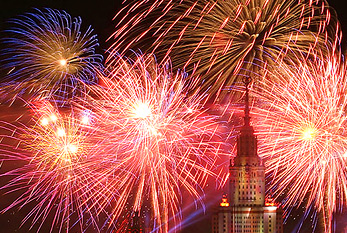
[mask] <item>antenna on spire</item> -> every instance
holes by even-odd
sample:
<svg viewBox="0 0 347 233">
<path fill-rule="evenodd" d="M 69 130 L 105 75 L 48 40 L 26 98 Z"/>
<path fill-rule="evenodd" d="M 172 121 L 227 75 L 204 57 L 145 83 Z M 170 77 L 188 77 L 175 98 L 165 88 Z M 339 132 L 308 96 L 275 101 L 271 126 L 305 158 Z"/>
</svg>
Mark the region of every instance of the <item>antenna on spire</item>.
<svg viewBox="0 0 347 233">
<path fill-rule="evenodd" d="M 249 91 L 248 87 L 251 81 L 251 79 L 248 75 L 247 77 L 244 77 L 243 82 L 245 85 L 245 105 L 244 114 L 245 112 L 244 121 L 244 126 L 250 126 L 249 105 Z"/>
</svg>

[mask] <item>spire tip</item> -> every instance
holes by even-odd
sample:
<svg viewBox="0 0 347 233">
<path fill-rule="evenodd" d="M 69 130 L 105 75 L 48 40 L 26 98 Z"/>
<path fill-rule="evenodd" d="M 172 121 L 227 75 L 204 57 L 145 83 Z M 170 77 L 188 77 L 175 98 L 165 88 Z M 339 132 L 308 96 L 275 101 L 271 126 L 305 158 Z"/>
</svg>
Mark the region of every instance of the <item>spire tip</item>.
<svg viewBox="0 0 347 233">
<path fill-rule="evenodd" d="M 250 126 L 250 122 L 249 109 L 249 91 L 248 87 L 251 81 L 251 78 L 248 76 L 243 79 L 243 83 L 245 84 L 245 106 L 244 113 L 245 113 L 244 120 L 244 126 Z"/>
</svg>

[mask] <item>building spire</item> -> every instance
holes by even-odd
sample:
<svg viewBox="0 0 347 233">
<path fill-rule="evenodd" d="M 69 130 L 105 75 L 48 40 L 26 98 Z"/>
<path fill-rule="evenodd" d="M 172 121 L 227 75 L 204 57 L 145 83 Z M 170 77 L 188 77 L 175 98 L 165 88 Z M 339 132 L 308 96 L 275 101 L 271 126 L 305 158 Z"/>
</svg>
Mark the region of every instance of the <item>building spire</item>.
<svg viewBox="0 0 347 233">
<path fill-rule="evenodd" d="M 250 126 L 249 104 L 249 91 L 248 87 L 251 81 L 251 78 L 248 76 L 243 79 L 243 83 L 245 84 L 245 105 L 244 114 L 245 112 L 244 121 L 244 126 Z"/>
<path fill-rule="evenodd" d="M 243 166 L 253 164 L 251 165 L 257 166 L 261 163 L 260 159 L 257 153 L 257 140 L 254 134 L 254 130 L 250 123 L 250 118 L 249 95 L 249 90 L 248 88 L 251 81 L 251 77 L 246 77 L 242 80 L 245 85 L 245 91 L 244 102 L 245 106 L 244 111 L 244 125 L 240 128 L 240 133 L 237 140 L 237 154 L 234 160 L 234 166 Z"/>
</svg>

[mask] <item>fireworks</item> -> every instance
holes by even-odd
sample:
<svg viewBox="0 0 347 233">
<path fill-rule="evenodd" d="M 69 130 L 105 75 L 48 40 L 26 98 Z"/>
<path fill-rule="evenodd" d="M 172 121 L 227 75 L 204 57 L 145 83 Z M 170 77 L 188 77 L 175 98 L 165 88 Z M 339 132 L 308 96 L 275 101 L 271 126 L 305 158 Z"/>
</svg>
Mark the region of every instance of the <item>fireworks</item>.
<svg viewBox="0 0 347 233">
<path fill-rule="evenodd" d="M 207 108 L 209 99 L 221 100 L 226 89 L 231 92 L 239 77 L 251 76 L 254 80 L 255 107 L 252 112 L 259 138 L 260 153 L 264 158 L 271 182 L 271 189 L 278 193 L 278 199 L 287 194 L 285 205 L 288 209 L 304 204 L 307 211 L 313 206 L 324 215 L 325 232 L 331 232 L 333 215 L 347 202 L 347 173 L 346 100 L 344 95 L 346 90 L 345 65 L 335 53 L 341 34 L 336 18 L 324 0 L 309 1 L 291 0 L 184 0 L 180 1 L 142 1 L 129 3 L 115 18 L 120 19 L 113 37 L 115 41 L 109 50 L 107 73 L 97 85 L 96 74 L 102 70 L 102 56 L 95 53 L 98 43 L 92 29 L 81 30 L 81 19 L 72 17 L 64 11 L 45 9 L 26 14 L 10 21 L 13 26 L 6 33 L 3 62 L 8 73 L 0 87 L 3 94 L 18 96 L 29 92 L 32 96 L 29 103 L 39 99 L 43 103 L 32 107 L 34 118 L 28 123 L 5 123 L 4 129 L 14 131 L 9 135 L 3 135 L 1 162 L 20 161 L 23 165 L 0 175 L 11 179 L 1 190 L 22 192 L 3 212 L 32 203 L 33 207 L 22 222 L 30 222 L 40 230 L 45 221 L 53 224 L 51 230 L 68 231 L 78 225 L 81 231 L 91 226 L 99 230 L 120 226 L 117 231 L 122 232 L 127 223 L 127 216 L 145 212 L 152 221 L 145 226 L 160 232 L 168 232 L 170 219 L 180 220 L 180 203 L 187 193 L 196 200 L 201 201 L 203 189 L 209 177 L 223 172 L 216 170 L 217 159 L 222 155 L 221 125 L 216 122 L 222 118 L 209 114 L 212 110 Z M 72 114 L 62 114 L 46 101 L 66 101 L 69 96 Z M 122 55 L 139 48 L 160 58 L 158 64 L 153 55 L 135 55 L 133 60 Z M 19 142 L 14 148 L 4 146 L 7 139 Z M 106 224 L 100 227 L 99 214 L 106 215 Z M 111 205 L 113 209 L 112 216 L 106 214 Z M 228 109 L 234 99 L 228 99 Z M 172 66 L 169 57 L 173 59 Z"/>
<path fill-rule="evenodd" d="M 79 226 L 81 231 L 91 225 L 100 231 L 97 220 L 99 215 L 104 212 L 109 200 L 104 200 L 105 196 L 110 197 L 109 190 L 104 184 L 102 175 L 102 164 L 96 155 L 91 152 L 95 146 L 90 139 L 91 130 L 80 119 L 62 115 L 45 100 L 32 108 L 35 115 L 33 122 L 25 125 L 16 123 L 16 125 L 4 124 L 6 129 L 15 132 L 5 137 L 18 142 L 18 146 L 2 153 L 3 161 L 15 161 L 24 165 L 2 174 L 3 178 L 14 176 L 2 189 L 8 190 L 9 193 L 20 190 L 20 196 L 2 211 L 5 212 L 17 207 L 23 208 L 27 205 L 33 206 L 23 220 L 23 224 L 28 221 L 32 221 L 30 228 L 37 227 L 37 231 L 40 231 L 45 222 L 51 222 L 51 231 L 56 230 L 69 232 L 71 228 Z"/>
<path fill-rule="evenodd" d="M 84 89 L 82 84 L 96 82 L 96 71 L 101 68 L 102 55 L 95 54 L 95 50 L 98 45 L 96 37 L 90 27 L 84 32 L 81 29 L 82 18 L 72 18 L 67 12 L 49 9 L 45 9 L 42 11 L 38 10 L 34 13 L 28 13 L 10 21 L 12 28 L 6 31 L 8 37 L 2 40 L 6 44 L 6 48 L 3 52 L 3 60 L 4 66 L 10 69 L 1 88 L 7 90 L 11 89 L 11 93 L 20 94 L 26 90 L 30 92 L 35 96 L 44 97 L 50 97 L 53 95 L 60 97 L 70 96 Z"/>
<path fill-rule="evenodd" d="M 218 136 L 218 126 L 213 117 L 206 114 L 201 105 L 199 97 L 188 97 L 184 82 L 184 73 L 173 75 L 169 65 L 162 67 L 157 65 L 152 56 L 137 55 L 137 59 L 133 61 L 117 57 L 117 63 L 108 78 L 103 79 L 103 88 L 95 88 L 92 92 L 97 97 L 82 104 L 97 114 L 97 120 L 100 124 L 98 135 L 103 142 L 103 151 L 108 154 L 107 159 L 114 162 L 109 174 L 117 177 L 116 181 L 112 184 L 120 194 L 114 212 L 114 216 L 118 221 L 120 216 L 127 208 L 131 211 L 143 211 L 148 204 L 153 220 L 151 228 L 160 232 L 167 232 L 169 216 L 178 216 L 181 191 L 187 192 L 195 198 L 200 199 L 202 190 L 207 178 L 213 174 L 213 170 L 219 149 Z"/>
<path fill-rule="evenodd" d="M 259 153 L 265 158 L 267 171 L 272 177 L 271 187 L 279 195 L 285 192 L 286 200 L 285 205 L 288 209 L 305 204 L 307 212 L 313 205 L 319 212 L 323 213 L 324 219 L 325 232 L 332 232 L 332 215 L 346 204 L 347 196 L 347 174 L 346 165 L 347 135 L 345 130 L 347 121 L 346 114 L 347 100 L 345 95 L 346 87 L 345 63 L 336 55 L 323 58 L 319 57 L 315 60 L 305 62 L 292 66 L 282 63 L 277 67 L 271 67 L 263 80 L 263 88 L 255 93 L 258 106 L 253 109 L 256 130 L 259 135 Z M 268 80 L 273 80 L 271 76 L 276 77 L 276 82 Z"/>
<path fill-rule="evenodd" d="M 284 0 L 262 1 L 255 0 L 247 1 L 230 0 L 224 1 L 161 1 L 156 1 L 146 9 L 147 2 L 140 2 L 124 7 L 124 11 L 128 10 L 128 14 L 121 20 L 114 35 L 115 42 L 112 48 L 115 51 L 138 47 L 143 49 L 142 45 L 147 41 L 151 46 L 149 50 L 160 57 L 172 57 L 174 66 L 182 69 L 186 69 L 190 74 L 195 73 L 195 77 L 199 78 L 204 90 L 208 89 L 210 93 L 218 92 L 234 83 L 240 73 L 252 71 L 258 72 L 263 64 L 276 62 L 284 57 L 290 57 L 293 61 L 297 50 L 309 54 L 315 49 L 320 49 L 325 53 L 327 49 L 324 45 L 328 40 L 336 44 L 338 37 L 332 37 L 342 32 L 335 30 L 336 22 L 334 16 L 330 13 L 327 3 L 323 1 L 308 1 Z M 150 25 L 147 29 L 144 25 Z"/>
</svg>

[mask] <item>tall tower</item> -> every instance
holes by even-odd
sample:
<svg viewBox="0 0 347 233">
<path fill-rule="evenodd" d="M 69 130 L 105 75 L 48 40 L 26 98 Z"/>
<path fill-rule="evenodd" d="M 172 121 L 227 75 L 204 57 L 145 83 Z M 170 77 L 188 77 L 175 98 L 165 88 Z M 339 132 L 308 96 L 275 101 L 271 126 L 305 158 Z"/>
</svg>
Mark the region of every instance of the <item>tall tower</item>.
<svg viewBox="0 0 347 233">
<path fill-rule="evenodd" d="M 264 206 L 265 202 L 265 169 L 257 152 L 257 139 L 254 133 L 254 128 L 250 125 L 249 106 L 249 95 L 248 87 L 250 80 L 246 78 L 245 82 L 246 88 L 245 97 L 244 124 L 237 139 L 237 154 L 233 162 L 231 162 L 229 170 L 230 172 L 230 183 L 229 185 L 230 189 L 229 198 L 231 206 Z"/>
<path fill-rule="evenodd" d="M 230 174 L 229 191 L 229 198 L 223 196 L 222 201 L 216 212 L 213 216 L 212 225 L 212 233 L 282 233 L 283 229 L 282 210 L 273 203 L 265 203 L 265 168 L 257 152 L 257 139 L 254 133 L 254 128 L 250 125 L 249 104 L 249 94 L 248 86 L 250 82 L 250 77 L 244 80 L 246 89 L 245 98 L 244 123 L 237 138 L 237 154 L 233 161 L 231 161 L 229 169 Z"/>
</svg>

